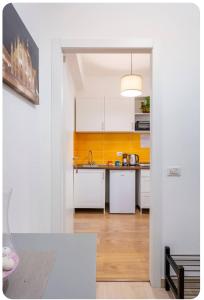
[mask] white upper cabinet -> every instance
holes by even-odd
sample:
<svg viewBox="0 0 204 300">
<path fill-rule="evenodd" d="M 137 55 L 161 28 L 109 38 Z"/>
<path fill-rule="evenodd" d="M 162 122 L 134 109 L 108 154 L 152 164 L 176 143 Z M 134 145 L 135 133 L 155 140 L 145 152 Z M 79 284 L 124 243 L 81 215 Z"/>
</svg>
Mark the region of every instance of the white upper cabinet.
<svg viewBox="0 0 204 300">
<path fill-rule="evenodd" d="M 105 98 L 105 131 L 108 132 L 130 132 L 134 131 L 134 113 L 135 103 L 134 98 L 116 97 L 118 98 L 107 97 L 109 98 Z"/>
<path fill-rule="evenodd" d="M 91 98 L 76 98 L 76 132 L 103 132 L 101 131 L 109 132 L 134 132 L 134 120 L 135 106 L 135 102 L 134 98 L 116 97 L 99 98 L 95 97 Z"/>
<path fill-rule="evenodd" d="M 104 99 L 103 97 L 99 98 L 95 97 L 96 98 L 77 98 L 76 101 L 76 131 L 79 132 L 99 132 L 104 131 L 105 126 L 104 123 Z"/>
</svg>

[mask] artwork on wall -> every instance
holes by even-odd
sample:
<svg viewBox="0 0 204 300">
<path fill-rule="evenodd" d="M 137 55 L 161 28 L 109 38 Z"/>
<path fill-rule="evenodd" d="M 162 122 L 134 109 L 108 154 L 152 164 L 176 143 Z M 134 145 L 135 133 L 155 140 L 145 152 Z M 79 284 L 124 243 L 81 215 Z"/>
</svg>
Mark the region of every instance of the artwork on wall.
<svg viewBox="0 0 204 300">
<path fill-rule="evenodd" d="M 17 92 L 35 104 L 39 104 L 39 50 L 36 44 L 20 18 L 12 4 L 7 4 L 3 11 L 3 82 L 8 85 Z"/>
</svg>

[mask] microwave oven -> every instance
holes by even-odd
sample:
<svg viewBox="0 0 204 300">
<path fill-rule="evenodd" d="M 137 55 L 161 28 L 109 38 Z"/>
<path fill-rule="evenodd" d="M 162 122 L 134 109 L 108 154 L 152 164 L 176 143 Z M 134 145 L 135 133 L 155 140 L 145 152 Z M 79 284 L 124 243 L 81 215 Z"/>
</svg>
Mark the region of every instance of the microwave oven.
<svg viewBox="0 0 204 300">
<path fill-rule="evenodd" d="M 135 131 L 140 130 L 145 130 L 143 131 L 147 130 L 150 130 L 150 121 L 136 121 L 135 124 Z"/>
</svg>

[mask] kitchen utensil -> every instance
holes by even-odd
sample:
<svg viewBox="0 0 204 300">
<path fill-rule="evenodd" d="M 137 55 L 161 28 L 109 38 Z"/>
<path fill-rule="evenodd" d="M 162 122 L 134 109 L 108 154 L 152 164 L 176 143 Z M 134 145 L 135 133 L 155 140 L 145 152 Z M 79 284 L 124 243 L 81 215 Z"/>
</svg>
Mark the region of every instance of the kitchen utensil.
<svg viewBox="0 0 204 300">
<path fill-rule="evenodd" d="M 129 162 L 130 166 L 134 166 L 138 164 L 139 162 L 139 155 L 135 154 L 130 154 L 129 157 Z"/>
<path fill-rule="evenodd" d="M 120 166 L 120 161 L 115 161 L 115 166 Z"/>
</svg>

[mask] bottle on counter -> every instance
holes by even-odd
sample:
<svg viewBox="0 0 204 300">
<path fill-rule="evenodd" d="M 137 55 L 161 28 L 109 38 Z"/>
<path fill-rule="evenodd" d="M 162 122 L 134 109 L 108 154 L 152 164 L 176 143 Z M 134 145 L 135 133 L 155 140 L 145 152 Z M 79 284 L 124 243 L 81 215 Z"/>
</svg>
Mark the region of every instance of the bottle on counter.
<svg viewBox="0 0 204 300">
<path fill-rule="evenodd" d="M 128 166 L 128 154 L 127 153 L 123 153 L 122 160 L 122 165 L 124 166 Z"/>
</svg>

